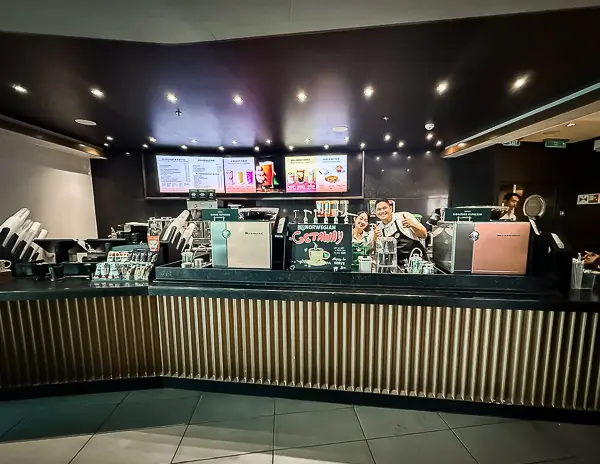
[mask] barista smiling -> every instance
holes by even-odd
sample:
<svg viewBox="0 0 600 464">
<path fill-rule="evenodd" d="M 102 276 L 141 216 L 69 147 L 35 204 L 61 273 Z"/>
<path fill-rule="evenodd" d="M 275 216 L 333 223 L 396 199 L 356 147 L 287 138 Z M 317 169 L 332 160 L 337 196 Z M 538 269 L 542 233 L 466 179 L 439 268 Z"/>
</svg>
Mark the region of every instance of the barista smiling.
<svg viewBox="0 0 600 464">
<path fill-rule="evenodd" d="M 420 249 L 423 256 L 426 256 L 426 252 L 422 242 L 427 236 L 427 230 L 410 212 L 399 212 L 393 213 L 389 200 L 385 199 L 377 200 L 375 212 L 380 221 L 369 235 L 369 241 L 375 246 L 376 242 L 379 237 L 393 237 L 397 240 L 398 248 L 398 259 L 405 259 L 415 247 Z"/>
</svg>

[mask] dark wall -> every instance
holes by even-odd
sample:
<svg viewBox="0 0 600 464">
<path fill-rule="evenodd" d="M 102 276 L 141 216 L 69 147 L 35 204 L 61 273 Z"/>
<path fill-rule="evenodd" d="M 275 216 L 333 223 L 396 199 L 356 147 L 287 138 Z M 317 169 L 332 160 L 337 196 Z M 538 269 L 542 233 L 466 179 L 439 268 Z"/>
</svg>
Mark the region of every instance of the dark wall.
<svg viewBox="0 0 600 464">
<path fill-rule="evenodd" d="M 366 209 L 369 199 L 384 197 L 396 200 L 397 209 L 427 215 L 440 206 L 446 206 L 448 197 L 449 183 L 448 160 L 443 160 L 433 154 L 405 155 L 407 154 L 368 154 L 365 160 L 365 171 L 364 200 L 350 200 L 350 213 Z M 92 162 L 92 174 L 99 236 L 105 236 L 110 232 L 110 228 L 127 221 L 144 221 L 151 216 L 177 216 L 186 206 L 184 200 L 144 200 L 141 159 L 139 155 L 111 155 L 107 160 L 97 160 Z M 286 210 L 286 214 L 293 216 L 293 209 L 314 209 L 314 200 L 258 200 L 254 201 L 233 201 L 247 206 L 275 206 Z"/>
<path fill-rule="evenodd" d="M 450 205 L 457 206 L 480 204 L 497 204 L 499 195 L 503 187 L 516 184 L 524 189 L 524 197 L 534 194 L 541 194 L 547 201 L 547 212 L 540 222 L 546 229 L 561 232 L 576 252 L 586 249 L 600 250 L 600 234 L 594 232 L 600 229 L 600 205 L 576 206 L 577 193 L 591 193 L 600 192 L 600 153 L 593 152 L 593 141 L 587 141 L 568 145 L 566 149 L 546 148 L 540 143 L 524 143 L 519 147 L 506 147 L 498 145 L 458 158 L 449 160 L 450 172 Z"/>
</svg>

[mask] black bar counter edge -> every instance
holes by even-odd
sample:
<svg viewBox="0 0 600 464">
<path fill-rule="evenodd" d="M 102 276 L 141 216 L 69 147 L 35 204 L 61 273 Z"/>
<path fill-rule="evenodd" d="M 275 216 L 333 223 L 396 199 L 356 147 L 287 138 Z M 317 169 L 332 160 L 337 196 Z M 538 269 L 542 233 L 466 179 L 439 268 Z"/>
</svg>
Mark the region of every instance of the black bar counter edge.
<svg viewBox="0 0 600 464">
<path fill-rule="evenodd" d="M 297 282 L 267 282 L 256 279 L 244 282 L 234 279 L 232 283 L 224 280 L 206 281 L 157 281 L 152 284 L 119 282 L 94 282 L 81 278 L 69 278 L 55 282 L 26 279 L 12 279 L 0 283 L 0 301 L 48 300 L 66 298 L 82 298 L 124 296 L 145 296 L 204 297 L 296 301 L 322 301 L 327 302 L 424 306 L 449 306 L 506 309 L 561 310 L 573 312 L 587 312 L 600 310 L 600 295 L 592 290 L 571 291 L 567 297 L 552 288 L 550 282 L 545 289 L 542 281 L 527 277 L 512 280 L 502 276 L 441 276 L 447 283 L 456 285 L 442 286 L 436 276 L 392 276 L 402 280 L 403 285 L 394 286 L 388 281 L 381 285 L 375 285 L 371 282 L 345 283 L 308 282 L 301 279 Z M 314 276 L 307 275 L 305 279 L 314 280 Z M 287 271 L 267 271 L 275 273 Z M 478 289 L 477 283 L 483 284 Z"/>
</svg>

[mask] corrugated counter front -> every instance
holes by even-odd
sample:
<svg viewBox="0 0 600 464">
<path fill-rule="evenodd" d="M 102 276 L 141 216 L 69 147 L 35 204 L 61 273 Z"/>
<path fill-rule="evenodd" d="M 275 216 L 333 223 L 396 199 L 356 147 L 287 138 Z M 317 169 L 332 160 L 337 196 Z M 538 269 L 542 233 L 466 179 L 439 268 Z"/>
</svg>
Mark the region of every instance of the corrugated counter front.
<svg viewBox="0 0 600 464">
<path fill-rule="evenodd" d="M 0 394 L 26 387 L 129 378 L 157 378 L 197 379 L 325 390 L 363 392 L 378 394 L 586 410 L 600 409 L 600 349 L 597 335 L 599 306 L 597 294 L 583 292 L 564 297 L 549 288 L 553 282 L 528 278 L 480 276 L 412 276 L 311 272 L 223 270 L 184 270 L 174 267 L 157 268 L 157 281 L 151 285 L 96 285 L 84 280 L 66 280 L 57 283 L 16 280 L 0 284 Z"/>
</svg>

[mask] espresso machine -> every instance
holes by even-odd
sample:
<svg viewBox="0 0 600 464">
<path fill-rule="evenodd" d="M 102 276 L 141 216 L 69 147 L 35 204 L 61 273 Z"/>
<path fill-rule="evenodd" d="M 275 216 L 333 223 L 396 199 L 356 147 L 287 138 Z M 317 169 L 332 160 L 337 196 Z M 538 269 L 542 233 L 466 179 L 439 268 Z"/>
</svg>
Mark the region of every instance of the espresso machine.
<svg viewBox="0 0 600 464">
<path fill-rule="evenodd" d="M 211 241 L 213 266 L 223 268 L 272 269 L 272 234 L 275 223 L 279 226 L 278 218 L 279 208 L 242 208 L 234 211 L 237 220 L 217 221 L 211 221 Z"/>
</svg>

